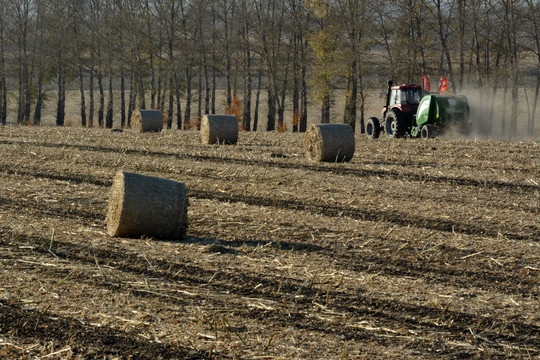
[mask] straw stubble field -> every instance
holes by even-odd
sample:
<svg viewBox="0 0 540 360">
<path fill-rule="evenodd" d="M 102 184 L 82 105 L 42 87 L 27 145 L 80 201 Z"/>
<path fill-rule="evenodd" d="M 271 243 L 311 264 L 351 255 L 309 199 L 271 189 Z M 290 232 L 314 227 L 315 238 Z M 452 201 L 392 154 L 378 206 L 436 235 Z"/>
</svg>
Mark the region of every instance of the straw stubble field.
<svg viewBox="0 0 540 360">
<path fill-rule="evenodd" d="M 11 126 L 0 128 L 0 169 L 2 192 L 0 199 L 0 358 L 95 358 L 285 358 L 436 359 L 440 358 L 533 359 L 540 358 L 540 163 L 539 143 L 453 140 L 356 140 L 355 158 L 346 164 L 308 162 L 303 156 L 302 134 L 240 134 L 237 146 L 201 145 L 196 131 L 169 131 L 153 134 L 74 128 L 25 128 Z M 181 241 L 160 241 L 149 238 L 111 238 L 106 235 L 105 216 L 108 194 L 113 177 L 119 169 L 178 180 L 186 184 L 190 201 L 187 237 Z"/>
</svg>

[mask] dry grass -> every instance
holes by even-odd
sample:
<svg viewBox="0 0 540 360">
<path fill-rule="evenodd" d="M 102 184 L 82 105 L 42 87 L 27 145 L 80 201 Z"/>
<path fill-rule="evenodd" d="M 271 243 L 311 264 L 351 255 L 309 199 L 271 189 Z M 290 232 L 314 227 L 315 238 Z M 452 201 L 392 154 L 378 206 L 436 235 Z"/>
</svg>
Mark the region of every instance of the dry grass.
<svg viewBox="0 0 540 360">
<path fill-rule="evenodd" d="M 90 358 L 94 357 L 177 358 L 297 358 L 436 359 L 444 358 L 533 359 L 540 357 L 540 244 L 539 206 L 540 202 L 540 148 L 539 143 L 453 140 L 357 140 L 354 160 L 344 164 L 312 164 L 303 157 L 302 134 L 241 133 L 237 146 L 201 145 L 196 131 L 167 131 L 160 133 L 111 132 L 101 129 L 4 127 L 0 129 L 0 171 L 4 191 L 0 199 L 0 358 Z M 105 212 L 112 179 L 118 168 L 182 181 L 188 189 L 190 226 L 184 241 L 158 241 L 150 238 L 112 239 L 105 234 Z"/>
</svg>

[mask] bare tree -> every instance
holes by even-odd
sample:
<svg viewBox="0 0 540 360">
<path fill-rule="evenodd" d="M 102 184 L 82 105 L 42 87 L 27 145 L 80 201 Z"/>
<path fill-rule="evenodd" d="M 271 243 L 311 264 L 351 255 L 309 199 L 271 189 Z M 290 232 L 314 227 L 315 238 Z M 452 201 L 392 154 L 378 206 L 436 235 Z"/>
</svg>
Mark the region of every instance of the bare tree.
<svg viewBox="0 0 540 360">
<path fill-rule="evenodd" d="M 0 7 L 0 122 L 2 125 L 6 125 L 7 117 L 7 97 L 6 74 L 6 60 L 5 37 L 5 24 L 6 10 L 4 7 Z"/>
<path fill-rule="evenodd" d="M 535 124 L 538 101 L 540 94 L 540 19 L 540 4 L 538 1 L 526 0 L 526 6 L 527 22 L 533 25 L 526 28 L 530 31 L 528 35 L 530 41 L 527 45 L 528 50 L 534 54 L 536 58 L 536 72 L 537 72 L 535 89 L 534 93 L 533 102 L 528 122 L 528 132 L 532 137 L 535 133 Z"/>
<path fill-rule="evenodd" d="M 243 129 L 247 131 L 251 131 L 251 115 L 252 81 L 251 79 L 252 75 L 251 35 L 251 28 L 250 23 L 251 19 L 247 0 L 242 0 L 241 5 L 241 15 L 243 19 L 242 35 L 243 45 L 243 60 L 244 82 L 244 97 L 242 123 Z"/>
</svg>

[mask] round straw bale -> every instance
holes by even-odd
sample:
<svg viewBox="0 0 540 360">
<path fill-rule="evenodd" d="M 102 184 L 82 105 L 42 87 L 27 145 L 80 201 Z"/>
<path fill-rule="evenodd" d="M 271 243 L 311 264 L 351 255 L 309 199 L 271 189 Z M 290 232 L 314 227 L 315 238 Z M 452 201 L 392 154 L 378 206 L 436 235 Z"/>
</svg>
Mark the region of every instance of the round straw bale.
<svg viewBox="0 0 540 360">
<path fill-rule="evenodd" d="M 187 198 L 184 184 L 173 180 L 127 172 L 119 171 L 114 178 L 109 197 L 106 220 L 108 235 L 115 237 L 137 237 L 144 235 L 164 239 L 181 239 L 185 233 L 187 226 Z"/>
<path fill-rule="evenodd" d="M 305 156 L 311 160 L 317 161 L 336 162 L 350 161 L 353 157 L 355 149 L 355 138 L 351 126 L 344 124 L 319 124 L 315 125 L 311 125 L 304 135 L 304 144 Z"/>
<path fill-rule="evenodd" d="M 162 113 L 157 110 L 136 110 L 132 112 L 131 121 L 131 128 L 137 131 L 142 132 L 158 132 L 162 131 L 163 125 Z"/>
<path fill-rule="evenodd" d="M 202 144 L 213 144 L 217 143 L 232 144 L 236 144 L 238 140 L 238 134 L 239 128 L 237 118 L 233 115 L 204 115 L 201 122 L 200 133 Z"/>
</svg>

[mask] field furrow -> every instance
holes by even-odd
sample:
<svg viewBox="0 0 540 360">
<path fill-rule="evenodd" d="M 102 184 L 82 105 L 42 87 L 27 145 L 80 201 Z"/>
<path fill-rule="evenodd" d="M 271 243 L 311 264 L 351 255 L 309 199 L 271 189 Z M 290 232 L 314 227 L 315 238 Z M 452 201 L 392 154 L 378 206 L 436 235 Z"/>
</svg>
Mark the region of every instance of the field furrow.
<svg viewBox="0 0 540 360">
<path fill-rule="evenodd" d="M 111 357 L 200 359 L 205 358 L 350 358 L 381 359 L 500 358 L 533 359 L 540 356 L 540 145 L 533 143 L 452 140 L 420 141 L 358 141 L 354 160 L 346 164 L 315 164 L 304 160 L 301 134 L 242 134 L 237 146 L 206 146 L 199 143 L 196 132 L 171 131 L 156 135 L 89 129 L 0 127 L 0 180 L 3 191 L 0 195 L 0 358 L 74 358 Z M 182 181 L 188 189 L 190 226 L 182 241 L 157 240 L 146 236 L 138 238 L 109 238 L 104 227 L 107 199 L 114 174 L 120 169 Z"/>
</svg>

